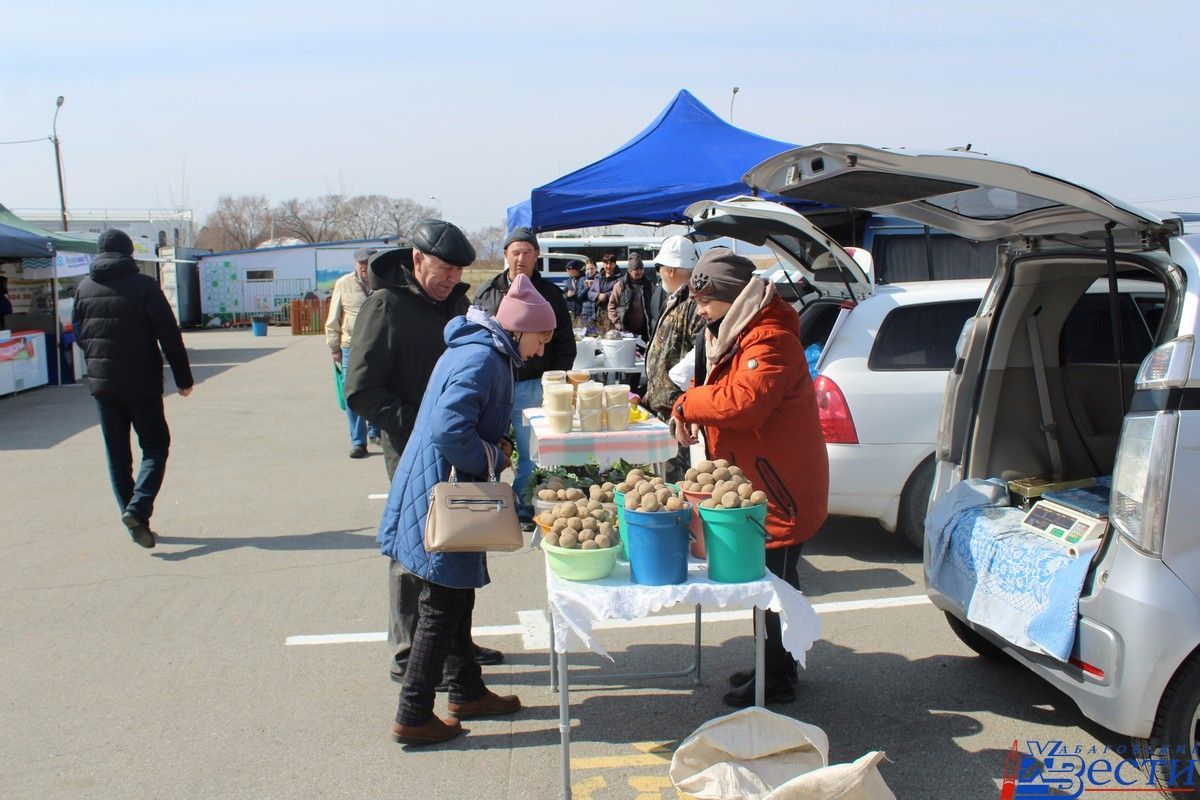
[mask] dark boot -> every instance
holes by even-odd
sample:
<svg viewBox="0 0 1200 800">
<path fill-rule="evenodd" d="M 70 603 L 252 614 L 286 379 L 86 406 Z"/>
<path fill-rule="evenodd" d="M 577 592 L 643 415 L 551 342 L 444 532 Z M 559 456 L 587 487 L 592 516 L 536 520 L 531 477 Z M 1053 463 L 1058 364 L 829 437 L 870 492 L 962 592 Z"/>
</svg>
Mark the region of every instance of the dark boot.
<svg viewBox="0 0 1200 800">
<path fill-rule="evenodd" d="M 474 646 L 476 662 L 481 665 L 494 665 L 503 663 L 504 659 L 503 653 L 497 650 L 485 647 L 475 644 Z"/>
<path fill-rule="evenodd" d="M 736 687 L 741 686 L 755 677 L 755 669 L 742 669 L 731 673 L 728 680 L 730 687 Z M 799 678 L 794 664 L 792 668 L 787 674 L 787 679 L 793 683 Z"/>
<path fill-rule="evenodd" d="M 122 516 L 122 521 L 128 529 L 131 539 L 140 546 L 147 549 L 153 549 L 156 545 L 155 534 L 150 530 L 148 521 L 131 511 L 125 511 Z"/>
<path fill-rule="evenodd" d="M 774 678 L 768 677 L 765 686 L 764 705 L 793 703 L 797 696 L 791 682 L 784 676 Z M 753 706 L 755 702 L 755 681 L 752 679 L 725 694 L 723 699 L 726 704 L 738 708 Z"/>
</svg>

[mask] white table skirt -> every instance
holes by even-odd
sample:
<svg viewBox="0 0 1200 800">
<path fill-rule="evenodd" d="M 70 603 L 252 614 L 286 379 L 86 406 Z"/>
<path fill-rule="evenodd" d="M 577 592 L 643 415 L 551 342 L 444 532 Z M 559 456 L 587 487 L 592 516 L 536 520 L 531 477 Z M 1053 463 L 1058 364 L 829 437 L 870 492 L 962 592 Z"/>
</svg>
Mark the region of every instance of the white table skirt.
<svg viewBox="0 0 1200 800">
<path fill-rule="evenodd" d="M 714 582 L 708 578 L 705 561 L 689 560 L 688 581 L 682 584 L 662 586 L 646 586 L 632 583 L 628 562 L 619 562 L 611 576 L 597 581 L 575 582 L 561 579 L 546 568 L 547 595 L 554 631 L 554 648 L 559 653 L 588 650 L 611 658 L 593 635 L 593 625 L 600 620 L 641 618 L 674 605 L 699 606 L 708 610 L 768 609 L 780 613 L 783 646 L 804 666 L 807 652 L 820 635 L 821 623 L 809 600 L 801 593 L 768 571 L 762 580 L 735 584 Z"/>
</svg>

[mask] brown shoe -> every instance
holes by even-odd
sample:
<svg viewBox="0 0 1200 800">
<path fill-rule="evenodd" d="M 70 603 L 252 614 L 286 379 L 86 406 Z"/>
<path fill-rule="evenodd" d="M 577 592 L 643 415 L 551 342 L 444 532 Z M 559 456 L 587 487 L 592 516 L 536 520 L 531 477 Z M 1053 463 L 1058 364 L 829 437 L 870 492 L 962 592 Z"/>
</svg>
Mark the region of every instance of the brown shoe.
<svg viewBox="0 0 1200 800">
<path fill-rule="evenodd" d="M 463 729 L 457 719 L 451 718 L 444 722 L 435 715 L 429 721 L 422 725 L 402 725 L 394 722 L 391 729 L 393 739 L 398 743 L 416 746 L 420 746 L 436 744 L 450 740 L 463 733 Z"/>
<path fill-rule="evenodd" d="M 451 714 L 458 719 L 467 719 L 486 716 L 498 716 L 513 713 L 521 709 L 521 702 L 516 695 L 500 696 L 488 690 L 480 699 L 460 704 L 450 702 L 448 707 Z"/>
</svg>

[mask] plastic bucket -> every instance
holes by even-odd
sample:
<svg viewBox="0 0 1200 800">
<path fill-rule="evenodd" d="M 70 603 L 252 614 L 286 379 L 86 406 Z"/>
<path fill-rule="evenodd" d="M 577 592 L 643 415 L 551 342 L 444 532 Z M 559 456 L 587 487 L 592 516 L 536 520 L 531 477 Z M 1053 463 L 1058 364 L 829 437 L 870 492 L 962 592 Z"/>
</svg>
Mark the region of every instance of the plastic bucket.
<svg viewBox="0 0 1200 800">
<path fill-rule="evenodd" d="M 577 351 L 575 359 L 572 366 L 573 369 L 590 369 L 596 366 L 596 339 L 588 337 L 584 337 L 581 341 L 577 342 Z"/>
<path fill-rule="evenodd" d="M 253 336 L 260 337 L 267 336 L 268 332 L 268 324 L 266 318 L 254 318 L 252 321 L 252 330 Z"/>
<path fill-rule="evenodd" d="M 692 513 L 690 521 L 690 529 L 693 536 L 690 549 L 693 556 L 700 559 L 707 559 L 704 534 L 704 527 L 699 514 L 699 503 L 712 495 L 707 492 L 694 492 L 683 490 L 682 494 L 684 499 L 692 504 Z"/>
<path fill-rule="evenodd" d="M 663 585 L 684 583 L 687 579 L 687 561 L 689 534 L 688 521 L 692 510 L 688 507 L 679 511 L 653 512 L 625 510 L 627 529 L 622 530 L 621 538 L 628 550 L 631 573 L 634 583 L 645 585 Z"/>
<path fill-rule="evenodd" d="M 616 564 L 618 547 L 588 550 L 563 548 L 551 545 L 543 541 L 540 546 L 545 554 L 551 570 L 559 577 L 567 580 L 578 581 L 598 580 L 611 574 Z"/>
<path fill-rule="evenodd" d="M 765 574 L 766 535 L 763 527 L 766 519 L 767 505 L 763 503 L 745 508 L 719 509 L 700 507 L 698 511 L 703 524 L 708 564 L 708 576 L 715 582 L 736 583 L 760 580 Z"/>
<path fill-rule="evenodd" d="M 632 339 L 622 339 L 618 340 L 608 339 L 600 339 L 600 345 L 604 354 L 605 366 L 609 368 L 630 368 L 634 366 L 636 351 L 636 341 Z"/>
<path fill-rule="evenodd" d="M 625 493 L 614 490 L 614 500 L 616 507 L 618 530 L 618 534 L 620 541 L 620 559 L 627 562 L 629 559 L 626 543 L 625 498 Z"/>
</svg>

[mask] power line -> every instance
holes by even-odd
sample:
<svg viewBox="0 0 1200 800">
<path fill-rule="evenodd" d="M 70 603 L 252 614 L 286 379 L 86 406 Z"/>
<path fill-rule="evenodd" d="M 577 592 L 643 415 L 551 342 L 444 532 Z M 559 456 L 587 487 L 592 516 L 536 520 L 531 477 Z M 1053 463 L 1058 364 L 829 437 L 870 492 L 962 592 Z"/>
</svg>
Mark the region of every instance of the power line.
<svg viewBox="0 0 1200 800">
<path fill-rule="evenodd" d="M 9 145 L 27 143 L 31 143 L 47 141 L 53 141 L 51 137 L 42 137 L 36 139 L 20 140 L 6 141 L 0 142 L 0 145 Z"/>
</svg>

